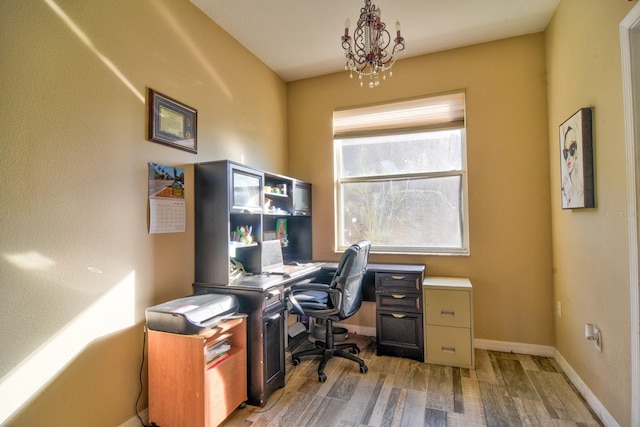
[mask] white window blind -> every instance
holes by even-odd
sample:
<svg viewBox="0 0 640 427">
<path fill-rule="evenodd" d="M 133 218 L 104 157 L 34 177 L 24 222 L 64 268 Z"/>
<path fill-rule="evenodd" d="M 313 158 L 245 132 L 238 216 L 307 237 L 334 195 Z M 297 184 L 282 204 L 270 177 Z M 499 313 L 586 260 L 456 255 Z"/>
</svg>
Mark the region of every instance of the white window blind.
<svg viewBox="0 0 640 427">
<path fill-rule="evenodd" d="M 398 133 L 464 127 L 465 123 L 465 92 L 452 93 L 379 105 L 375 105 L 334 111 L 334 138 L 341 138 L 371 134 Z"/>
</svg>

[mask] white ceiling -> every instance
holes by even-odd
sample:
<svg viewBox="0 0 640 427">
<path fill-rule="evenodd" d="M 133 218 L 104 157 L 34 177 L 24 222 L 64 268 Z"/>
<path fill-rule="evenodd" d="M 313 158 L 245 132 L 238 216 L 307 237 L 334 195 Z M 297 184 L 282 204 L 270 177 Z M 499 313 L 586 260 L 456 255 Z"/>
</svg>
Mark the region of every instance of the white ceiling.
<svg viewBox="0 0 640 427">
<path fill-rule="evenodd" d="M 200 9 L 285 80 L 290 81 L 336 72 L 344 69 L 344 54 L 340 43 L 346 18 L 351 19 L 351 31 L 358 19 L 360 9 L 365 4 L 363 0 L 190 0 Z M 381 10 L 382 19 L 392 31 L 397 20 L 401 23 L 403 35 L 406 41 L 406 57 L 412 56 L 521 35 L 543 31 L 554 13 L 559 0 L 372 0 Z"/>
</svg>

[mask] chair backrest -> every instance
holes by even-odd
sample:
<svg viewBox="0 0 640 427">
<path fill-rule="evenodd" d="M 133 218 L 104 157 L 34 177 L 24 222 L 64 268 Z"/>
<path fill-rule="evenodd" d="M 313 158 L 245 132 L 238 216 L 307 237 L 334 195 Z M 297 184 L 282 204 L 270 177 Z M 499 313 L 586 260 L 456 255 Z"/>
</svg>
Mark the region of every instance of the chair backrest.
<svg viewBox="0 0 640 427">
<path fill-rule="evenodd" d="M 348 248 L 341 257 L 336 273 L 329 286 L 340 290 L 342 294 L 342 300 L 339 313 L 336 315 L 340 319 L 344 319 L 351 316 L 357 312 L 361 305 L 362 299 L 362 285 L 364 273 L 366 272 L 370 248 L 370 242 L 365 240 L 361 240 Z"/>
</svg>

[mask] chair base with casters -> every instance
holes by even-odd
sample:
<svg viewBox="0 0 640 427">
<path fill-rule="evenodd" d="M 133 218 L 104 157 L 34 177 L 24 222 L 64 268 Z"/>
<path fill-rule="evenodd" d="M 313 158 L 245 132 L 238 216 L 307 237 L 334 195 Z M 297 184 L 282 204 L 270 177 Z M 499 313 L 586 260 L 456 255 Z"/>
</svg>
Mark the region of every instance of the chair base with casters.
<svg viewBox="0 0 640 427">
<path fill-rule="evenodd" d="M 302 351 L 292 354 L 292 361 L 294 366 L 300 365 L 300 357 L 311 355 L 317 356 L 322 354 L 322 358 L 318 367 L 318 378 L 320 382 L 325 382 L 327 377 L 324 371 L 328 361 L 333 357 L 339 357 L 351 360 L 359 364 L 361 373 L 368 373 L 368 368 L 363 360 L 356 356 L 360 351 L 358 347 L 355 343 L 335 344 L 334 340 L 333 329 L 333 322 L 330 318 L 325 321 L 326 327 L 326 338 L 325 342 L 320 341 L 316 341 L 315 348 Z"/>
</svg>

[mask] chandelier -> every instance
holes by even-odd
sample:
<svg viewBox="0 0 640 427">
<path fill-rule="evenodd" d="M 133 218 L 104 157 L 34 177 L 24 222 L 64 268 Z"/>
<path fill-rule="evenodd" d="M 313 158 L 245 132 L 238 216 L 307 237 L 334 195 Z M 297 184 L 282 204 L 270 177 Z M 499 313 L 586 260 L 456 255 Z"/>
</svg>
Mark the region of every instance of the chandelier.
<svg viewBox="0 0 640 427">
<path fill-rule="evenodd" d="M 350 70 L 350 79 L 355 71 L 358 75 L 360 80 L 360 87 L 364 86 L 363 78 L 369 77 L 368 87 L 373 88 L 380 85 L 380 78 L 385 81 L 387 75 L 392 76 L 391 69 L 398 58 L 399 54 L 404 52 L 405 45 L 400 30 L 400 23 L 396 21 L 396 36 L 393 47 L 389 54 L 387 50 L 391 43 L 391 37 L 380 17 L 381 11 L 369 0 L 365 0 L 365 5 L 360 11 L 360 16 L 353 34 L 353 39 L 349 34 L 350 19 L 345 20 L 345 31 L 342 37 L 342 46 L 345 52 L 346 61 L 345 70 Z"/>
</svg>

